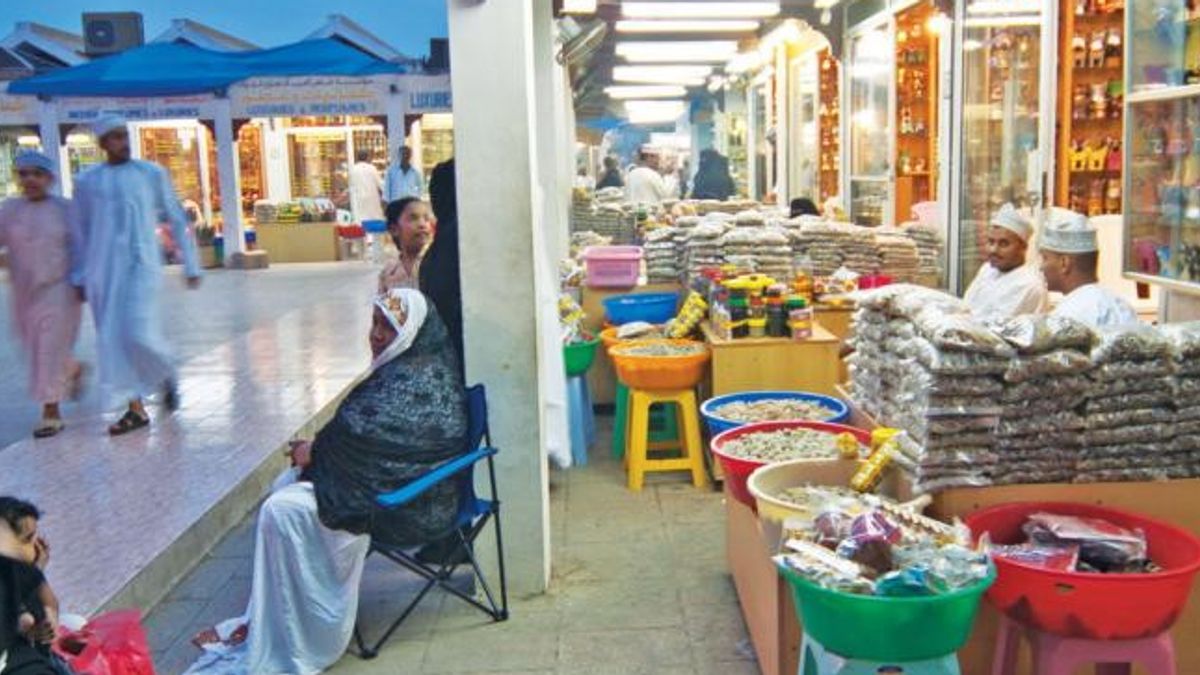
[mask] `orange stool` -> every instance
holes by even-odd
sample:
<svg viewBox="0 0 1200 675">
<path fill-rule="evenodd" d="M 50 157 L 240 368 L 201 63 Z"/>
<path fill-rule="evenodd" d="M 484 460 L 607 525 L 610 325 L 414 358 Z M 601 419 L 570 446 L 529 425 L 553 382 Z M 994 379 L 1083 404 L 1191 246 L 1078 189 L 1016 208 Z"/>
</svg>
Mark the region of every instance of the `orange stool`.
<svg viewBox="0 0 1200 675">
<path fill-rule="evenodd" d="M 630 388 L 629 393 L 626 464 L 628 469 L 628 486 L 630 490 L 641 491 L 646 473 L 656 472 L 691 471 L 693 484 L 702 489 L 708 483 L 704 460 L 697 401 L 694 389 L 648 390 Z M 679 440 L 656 443 L 650 441 L 649 425 L 650 407 L 657 403 L 672 403 L 678 417 Z M 651 458 L 649 453 L 678 448 L 681 457 L 662 459 Z"/>
</svg>

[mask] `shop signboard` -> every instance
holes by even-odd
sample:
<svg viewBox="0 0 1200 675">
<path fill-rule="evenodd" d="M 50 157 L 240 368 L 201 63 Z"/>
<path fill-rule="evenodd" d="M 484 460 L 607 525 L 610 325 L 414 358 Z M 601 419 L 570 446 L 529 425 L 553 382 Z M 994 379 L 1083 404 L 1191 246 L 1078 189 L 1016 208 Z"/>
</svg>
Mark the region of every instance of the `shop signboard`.
<svg viewBox="0 0 1200 675">
<path fill-rule="evenodd" d="M 88 124 L 104 115 L 117 114 L 132 122 L 178 119 L 201 119 L 213 117 L 215 99 L 211 94 L 172 97 L 122 98 L 67 97 L 53 99 L 57 102 L 59 119 L 64 123 Z"/>
<path fill-rule="evenodd" d="M 21 126 L 36 125 L 38 121 L 38 115 L 39 109 L 36 97 L 30 96 L 14 95 L 0 92 L 0 126 Z"/>
<path fill-rule="evenodd" d="M 449 75 L 441 76 L 416 76 L 405 78 L 405 87 L 408 97 L 408 105 L 407 110 L 409 114 L 436 113 L 447 113 L 452 112 L 452 95 Z"/>
<path fill-rule="evenodd" d="M 348 116 L 386 115 L 391 78 L 375 77 L 308 76 L 310 77 L 256 78 L 231 86 L 230 95 L 233 116 L 238 118 L 255 117 Z"/>
</svg>

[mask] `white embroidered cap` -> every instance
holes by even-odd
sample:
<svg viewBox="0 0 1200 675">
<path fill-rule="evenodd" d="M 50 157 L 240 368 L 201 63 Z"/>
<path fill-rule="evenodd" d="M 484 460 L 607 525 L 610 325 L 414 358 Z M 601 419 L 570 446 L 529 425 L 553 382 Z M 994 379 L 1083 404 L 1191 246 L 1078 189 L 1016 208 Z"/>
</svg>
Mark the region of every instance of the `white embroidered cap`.
<svg viewBox="0 0 1200 675">
<path fill-rule="evenodd" d="M 1039 242 L 1039 249 L 1060 253 L 1069 254 L 1089 253 L 1098 251 L 1097 234 L 1087 217 L 1082 214 L 1055 206 L 1048 212 L 1046 224 L 1042 232 Z"/>
<path fill-rule="evenodd" d="M 1028 218 L 1020 213 L 1011 203 L 1006 203 L 993 216 L 990 222 L 991 224 L 1011 231 L 1018 235 L 1022 240 L 1027 242 L 1032 234 L 1033 229 L 1032 224 Z"/>
</svg>

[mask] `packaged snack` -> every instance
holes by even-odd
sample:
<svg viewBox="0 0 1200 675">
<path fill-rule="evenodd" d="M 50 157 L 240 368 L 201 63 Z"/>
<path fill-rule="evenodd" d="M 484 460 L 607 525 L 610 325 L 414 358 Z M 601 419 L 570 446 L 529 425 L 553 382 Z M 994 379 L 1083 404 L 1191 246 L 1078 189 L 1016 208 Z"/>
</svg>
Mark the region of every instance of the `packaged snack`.
<svg viewBox="0 0 1200 675">
<path fill-rule="evenodd" d="M 1022 315 L 992 322 L 989 326 L 1012 345 L 1022 354 L 1038 354 L 1065 349 L 1089 352 L 1095 339 L 1095 334 L 1088 325 L 1073 319 L 1048 315 Z"/>
<path fill-rule="evenodd" d="M 1074 571 L 1079 558 L 1079 546 L 1074 544 L 1060 546 L 1031 543 L 1001 546 L 992 546 L 988 550 L 992 555 L 1023 564 L 1054 571 L 1062 571 L 1067 572 Z"/>
<path fill-rule="evenodd" d="M 1144 533 L 1139 530 L 1128 530 L 1103 519 L 1062 515 L 1039 512 L 1030 515 L 1023 529 L 1035 544 L 1079 545 L 1079 560 L 1100 571 L 1127 567 L 1145 560 L 1147 556 L 1147 545 Z"/>
</svg>

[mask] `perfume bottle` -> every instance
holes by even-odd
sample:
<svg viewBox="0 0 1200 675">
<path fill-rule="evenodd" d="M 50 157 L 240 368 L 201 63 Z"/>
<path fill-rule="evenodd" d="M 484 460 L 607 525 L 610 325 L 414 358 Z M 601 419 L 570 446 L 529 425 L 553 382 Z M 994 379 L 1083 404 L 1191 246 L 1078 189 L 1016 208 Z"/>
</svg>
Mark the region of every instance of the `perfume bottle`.
<svg viewBox="0 0 1200 675">
<path fill-rule="evenodd" d="M 1121 212 L 1121 184 L 1120 179 L 1114 177 L 1108 180 L 1105 194 L 1104 207 L 1104 212 L 1110 214 L 1116 214 Z M 1200 216 L 1200 203 L 1197 206 L 1197 215 Z"/>
<path fill-rule="evenodd" d="M 1090 182 L 1087 200 L 1086 214 L 1090 217 L 1103 214 L 1104 204 L 1105 181 L 1102 179 L 1096 179 Z"/>
<path fill-rule="evenodd" d="M 1116 68 L 1120 67 L 1122 58 L 1122 38 L 1120 32 L 1115 29 L 1110 29 L 1107 34 L 1104 55 L 1104 65 L 1108 68 Z"/>
<path fill-rule="evenodd" d="M 1072 40 L 1072 46 L 1073 64 L 1076 69 L 1081 69 L 1086 67 L 1087 61 L 1087 42 L 1083 35 L 1076 33 Z"/>
</svg>

